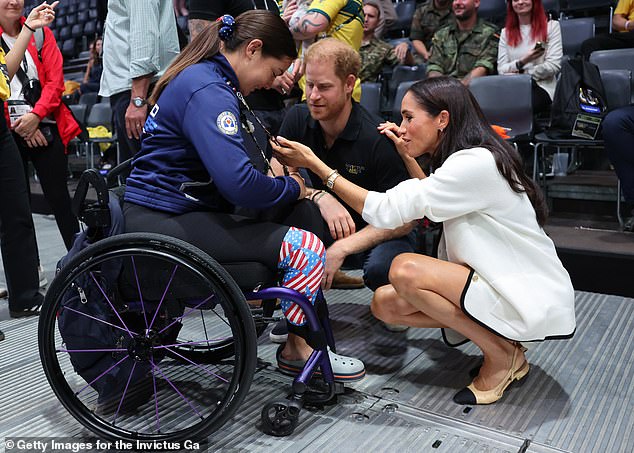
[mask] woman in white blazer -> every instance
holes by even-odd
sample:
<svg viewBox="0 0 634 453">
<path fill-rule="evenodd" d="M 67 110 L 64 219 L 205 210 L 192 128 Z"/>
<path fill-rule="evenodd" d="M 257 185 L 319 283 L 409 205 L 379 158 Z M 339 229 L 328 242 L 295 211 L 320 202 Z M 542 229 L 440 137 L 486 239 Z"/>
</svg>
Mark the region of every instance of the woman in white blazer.
<svg viewBox="0 0 634 453">
<path fill-rule="evenodd" d="M 453 397 L 458 404 L 487 404 L 497 401 L 509 384 L 524 377 L 530 369 L 520 342 L 571 337 L 575 330 L 574 293 L 570 278 L 557 256 L 554 245 L 542 229 L 547 213 L 543 198 L 537 186 L 524 172 L 519 154 L 493 132 L 472 95 L 458 80 L 446 76 L 419 81 L 409 89 L 402 102 L 402 122 L 400 127 L 393 123 L 382 124 L 380 130 L 392 140 L 406 160 L 426 154 L 431 156 L 433 174 L 405 181 L 385 193 L 370 192 L 351 183 L 318 159 L 307 146 L 280 138 L 281 146 L 274 145 L 277 158 L 287 165 L 306 167 L 323 178 L 325 185 L 354 209 L 361 213 L 368 223 L 378 228 L 394 228 L 416 219 L 426 217 L 435 222 L 443 222 L 443 233 L 438 259 L 418 254 L 401 254 L 393 261 L 389 276 L 391 284 L 381 287 L 375 292 L 371 308 L 376 317 L 387 323 L 421 327 L 449 328 L 474 342 L 484 352 L 483 364 L 473 382 Z"/>
</svg>

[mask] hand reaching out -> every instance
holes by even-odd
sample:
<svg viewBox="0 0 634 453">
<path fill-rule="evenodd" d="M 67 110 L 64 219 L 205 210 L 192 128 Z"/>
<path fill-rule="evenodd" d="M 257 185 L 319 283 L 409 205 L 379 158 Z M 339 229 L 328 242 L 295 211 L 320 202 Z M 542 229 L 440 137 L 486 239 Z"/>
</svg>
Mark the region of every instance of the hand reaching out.
<svg viewBox="0 0 634 453">
<path fill-rule="evenodd" d="M 319 160 L 310 148 L 298 142 L 292 141 L 278 135 L 277 139 L 280 145 L 278 145 L 271 141 L 269 142 L 273 149 L 273 155 L 281 163 L 290 167 L 300 167 L 312 169 L 312 165 Z"/>
<path fill-rule="evenodd" d="M 26 20 L 27 26 L 33 29 L 38 29 L 48 25 L 54 21 L 55 17 L 55 13 L 54 9 L 59 3 L 59 1 L 56 1 L 49 5 L 46 1 L 40 5 L 34 8 L 29 15 Z"/>
</svg>

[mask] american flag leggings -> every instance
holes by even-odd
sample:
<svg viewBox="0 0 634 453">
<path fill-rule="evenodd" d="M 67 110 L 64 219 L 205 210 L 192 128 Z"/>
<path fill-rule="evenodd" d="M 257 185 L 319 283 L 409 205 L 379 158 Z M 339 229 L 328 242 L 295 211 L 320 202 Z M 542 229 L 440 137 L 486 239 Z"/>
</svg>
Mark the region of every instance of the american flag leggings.
<svg viewBox="0 0 634 453">
<path fill-rule="evenodd" d="M 282 286 L 293 289 L 305 295 L 314 305 L 321 283 L 324 270 L 325 258 L 325 248 L 321 240 L 313 233 L 293 227 L 291 227 L 283 239 L 278 262 L 278 267 L 282 272 Z M 281 307 L 288 321 L 294 325 L 301 326 L 306 323 L 305 315 L 298 305 L 289 300 L 281 300 Z"/>
</svg>

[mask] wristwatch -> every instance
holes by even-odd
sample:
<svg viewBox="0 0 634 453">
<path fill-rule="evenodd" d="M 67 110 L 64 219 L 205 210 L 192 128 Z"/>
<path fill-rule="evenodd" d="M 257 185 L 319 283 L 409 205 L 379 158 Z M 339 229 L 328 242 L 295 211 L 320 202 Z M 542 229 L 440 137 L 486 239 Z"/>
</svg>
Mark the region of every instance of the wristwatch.
<svg viewBox="0 0 634 453">
<path fill-rule="evenodd" d="M 338 170 L 334 170 L 326 179 L 324 183 L 329 190 L 332 190 L 334 186 L 336 180 L 339 176 Z"/>
<path fill-rule="evenodd" d="M 139 108 L 147 104 L 147 100 L 141 97 L 133 97 L 131 101 L 134 106 L 138 108 Z"/>
</svg>

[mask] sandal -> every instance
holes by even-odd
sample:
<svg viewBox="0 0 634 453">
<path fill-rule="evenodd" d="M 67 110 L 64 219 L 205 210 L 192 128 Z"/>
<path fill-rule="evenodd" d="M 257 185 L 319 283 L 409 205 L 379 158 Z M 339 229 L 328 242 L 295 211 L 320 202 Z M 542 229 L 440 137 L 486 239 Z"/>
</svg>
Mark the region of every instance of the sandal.
<svg viewBox="0 0 634 453">
<path fill-rule="evenodd" d="M 336 354 L 328 349 L 329 358 L 331 363 L 335 381 L 344 382 L 349 382 L 361 380 L 366 375 L 364 363 L 358 359 L 353 358 Z M 278 349 L 276 355 L 278 367 L 281 372 L 288 375 L 294 376 L 300 373 L 304 368 L 306 361 L 302 360 L 287 360 L 280 355 L 285 345 L 281 345 Z M 321 376 L 321 371 L 317 368 L 314 373 L 315 376 Z"/>
<path fill-rule="evenodd" d="M 20 318 L 34 316 L 39 316 L 40 312 L 41 305 L 39 304 L 32 307 L 20 310 L 10 310 L 10 316 L 13 318 Z"/>
</svg>

